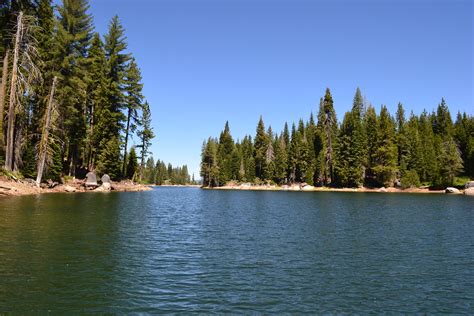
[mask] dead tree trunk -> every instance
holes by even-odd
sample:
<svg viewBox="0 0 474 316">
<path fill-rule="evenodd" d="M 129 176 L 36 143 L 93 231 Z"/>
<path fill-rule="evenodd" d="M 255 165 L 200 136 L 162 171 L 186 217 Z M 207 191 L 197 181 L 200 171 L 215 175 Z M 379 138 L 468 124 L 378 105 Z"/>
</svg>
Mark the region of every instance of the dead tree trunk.
<svg viewBox="0 0 474 316">
<path fill-rule="evenodd" d="M 53 102 L 56 86 L 57 78 L 56 75 L 53 79 L 53 81 L 49 97 L 48 102 L 47 108 L 45 114 L 44 121 L 41 138 L 39 146 L 39 154 L 37 176 L 36 180 L 36 184 L 39 188 L 41 182 L 47 156 L 49 139 L 49 131 L 51 123 L 51 119 L 53 107 Z"/>
<path fill-rule="evenodd" d="M 14 136 L 16 109 L 15 103 L 16 99 L 18 72 L 19 47 L 22 27 L 22 23 L 23 13 L 19 12 L 17 20 L 17 30 L 15 38 L 15 42 L 13 58 L 12 72 L 10 86 L 9 106 L 8 113 L 7 136 L 7 142 L 5 158 L 5 168 L 8 170 L 12 170 L 13 166 L 14 144 Z"/>
<path fill-rule="evenodd" d="M 4 110 L 6 93 L 6 89 L 8 73 L 8 71 L 9 49 L 7 47 L 3 61 L 2 75 L 2 79 L 0 87 L 0 152 L 4 152 L 4 141 L 5 143 L 3 126 L 4 120 Z"/>
</svg>

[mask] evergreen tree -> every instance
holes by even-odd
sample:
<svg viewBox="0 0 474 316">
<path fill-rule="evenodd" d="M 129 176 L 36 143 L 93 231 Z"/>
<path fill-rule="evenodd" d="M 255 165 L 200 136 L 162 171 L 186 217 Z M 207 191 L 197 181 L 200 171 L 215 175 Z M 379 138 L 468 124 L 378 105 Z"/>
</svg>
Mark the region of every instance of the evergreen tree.
<svg viewBox="0 0 474 316">
<path fill-rule="evenodd" d="M 232 156 L 234 151 L 234 142 L 231 135 L 228 122 L 226 122 L 225 127 L 221 134 L 219 139 L 218 154 L 219 176 L 219 185 L 224 185 L 231 180 L 233 180 L 233 174 L 232 170 L 233 160 Z"/>
<path fill-rule="evenodd" d="M 100 174 L 108 174 L 112 180 L 118 180 L 122 177 L 121 168 L 122 167 L 121 163 L 120 142 L 118 136 L 115 136 L 108 140 L 103 138 L 100 145 L 103 149 L 100 153 L 98 157 L 97 166 L 97 172 Z"/>
<path fill-rule="evenodd" d="M 125 106 L 126 98 L 125 94 L 126 84 L 126 70 L 127 64 L 130 59 L 130 55 L 124 52 L 127 48 L 126 40 L 123 27 L 119 21 L 118 16 L 114 16 L 110 22 L 108 32 L 105 36 L 105 48 L 107 63 L 107 77 L 109 78 L 108 95 L 110 108 L 108 130 L 109 128 L 111 134 L 116 135 L 121 130 L 124 119 L 124 115 L 121 111 Z"/>
<path fill-rule="evenodd" d="M 126 101 L 125 108 L 126 106 L 126 118 L 124 143 L 124 155 L 123 170 L 125 173 L 125 168 L 127 164 L 127 150 L 129 135 L 135 131 L 139 122 L 139 116 L 138 112 L 142 104 L 143 97 L 142 92 L 143 85 L 141 82 L 141 74 L 139 69 L 134 59 L 132 59 L 126 69 L 125 81 Z"/>
<path fill-rule="evenodd" d="M 421 146 L 422 161 L 422 165 L 420 169 L 419 175 L 421 181 L 426 181 L 431 182 L 435 181 L 436 176 L 438 173 L 438 163 L 436 157 L 435 144 L 435 140 L 432 126 L 430 118 L 427 112 L 423 111 L 419 118 L 419 130 Z"/>
<path fill-rule="evenodd" d="M 354 98 L 352 110 L 346 114 L 339 132 L 337 151 L 337 155 L 338 159 L 335 165 L 336 173 L 341 185 L 348 187 L 358 187 L 363 185 L 365 176 L 365 170 L 367 154 L 366 131 L 362 116 L 363 111 L 364 113 L 363 99 L 359 88 L 357 88 Z"/>
<path fill-rule="evenodd" d="M 457 118 L 455 124 L 455 141 L 459 144 L 459 148 L 461 153 L 461 157 L 464 162 L 464 166 L 465 174 L 470 177 L 474 179 L 474 157 L 473 153 L 474 149 L 474 121 L 473 117 L 468 117 L 467 113 L 458 113 Z"/>
<path fill-rule="evenodd" d="M 84 108 L 87 97 L 87 63 L 86 59 L 92 33 L 92 18 L 87 12 L 89 6 L 86 0 L 63 0 L 63 5 L 59 7 L 59 20 L 57 32 L 57 38 L 55 54 L 55 61 L 60 69 L 59 74 L 57 99 L 60 103 L 60 116 L 63 120 L 63 129 L 66 133 L 66 155 L 69 167 L 69 175 L 75 176 L 76 167 L 79 165 L 80 152 L 86 135 L 86 119 L 84 116 Z"/>
<path fill-rule="evenodd" d="M 107 123 L 110 112 L 109 111 L 107 92 L 108 82 L 106 71 L 106 63 L 105 52 L 102 41 L 99 34 L 95 33 L 92 40 L 88 55 L 88 88 L 87 86 L 88 96 L 86 107 L 88 116 L 87 119 L 87 135 L 86 142 L 85 163 L 89 170 L 93 170 L 97 159 L 97 155 L 100 150 L 99 145 L 103 139 L 107 139 L 111 136 L 104 127 Z"/>
<path fill-rule="evenodd" d="M 217 164 L 218 156 L 217 158 L 218 144 L 215 139 L 209 138 L 203 145 L 202 153 L 201 168 L 201 176 L 203 180 L 203 186 L 212 187 L 218 186 L 219 168 Z"/>
<path fill-rule="evenodd" d="M 329 87 L 326 90 L 325 96 L 320 105 L 318 116 L 318 126 L 322 147 L 318 159 L 318 169 L 319 174 L 318 178 L 321 183 L 326 185 L 331 184 L 334 178 L 334 171 L 333 167 L 335 158 L 334 155 L 334 149 L 336 141 L 337 131 L 337 119 L 333 104 L 333 99 Z"/>
<path fill-rule="evenodd" d="M 244 170 L 243 175 L 243 180 L 247 182 L 252 182 L 255 180 L 256 174 L 255 172 L 256 170 L 254 155 L 254 147 L 251 136 L 245 136 L 243 140 L 241 145 L 242 157 L 242 169 Z"/>
<path fill-rule="evenodd" d="M 463 164 L 460 153 L 456 143 L 451 138 L 447 138 L 442 144 L 440 149 L 439 160 L 440 170 L 439 168 L 440 184 L 445 186 L 449 185 L 453 185 L 455 176 L 461 173 L 463 169 Z"/>
<path fill-rule="evenodd" d="M 267 131 L 267 143 L 265 155 L 265 164 L 263 176 L 262 180 L 266 182 L 266 181 L 273 180 L 275 171 L 275 162 L 274 164 L 275 156 L 274 141 L 273 136 L 273 132 L 271 126 L 270 126 Z"/>
<path fill-rule="evenodd" d="M 255 162 L 256 170 L 255 174 L 259 179 L 263 179 L 264 175 L 264 171 L 266 163 L 266 154 L 268 143 L 268 135 L 266 134 L 264 125 L 262 117 L 260 117 L 257 128 L 256 132 L 255 143 Z"/>
<path fill-rule="evenodd" d="M 292 125 L 290 145 L 288 159 L 288 172 L 289 182 L 294 184 L 297 180 L 298 182 L 297 175 L 297 170 L 298 160 L 300 156 L 300 138 L 299 134 L 296 129 L 295 125 L 294 124 Z"/>
<path fill-rule="evenodd" d="M 136 152 L 134 146 L 132 146 L 130 150 L 127 166 L 125 177 L 128 179 L 129 179 L 133 180 L 138 169 L 138 164 Z"/>
<path fill-rule="evenodd" d="M 275 162 L 274 181 L 278 184 L 284 184 L 287 180 L 287 170 L 288 160 L 286 144 L 283 133 L 276 141 L 275 152 Z"/>
<path fill-rule="evenodd" d="M 138 136 L 140 140 L 140 144 L 136 147 L 140 149 L 140 170 L 144 170 L 146 158 L 149 153 L 149 149 L 151 145 L 151 140 L 155 137 L 151 125 L 151 114 L 148 102 L 145 102 L 142 107 L 142 115 L 140 119 L 140 123 L 141 129 L 137 132 L 137 136 Z M 140 179 L 142 179 L 142 174 L 140 174 Z"/>
<path fill-rule="evenodd" d="M 378 184 L 385 186 L 391 186 L 396 176 L 397 168 L 397 149 L 395 141 L 395 125 L 390 115 L 386 106 L 382 105 L 378 122 L 377 141 L 377 146 L 375 154 L 375 164 L 373 168 Z"/>
</svg>

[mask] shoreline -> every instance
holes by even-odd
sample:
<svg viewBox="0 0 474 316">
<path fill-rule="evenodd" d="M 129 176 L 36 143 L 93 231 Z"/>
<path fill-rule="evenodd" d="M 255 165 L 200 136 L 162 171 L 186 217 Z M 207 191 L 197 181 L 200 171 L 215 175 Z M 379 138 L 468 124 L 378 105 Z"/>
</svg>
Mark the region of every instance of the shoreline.
<svg viewBox="0 0 474 316">
<path fill-rule="evenodd" d="M 156 185 L 148 185 L 151 187 L 184 187 L 197 188 L 201 188 L 201 185 L 194 185 L 190 184 L 182 185 L 178 185 L 168 184 L 158 185 L 154 184 Z"/>
<path fill-rule="evenodd" d="M 86 189 L 82 185 L 84 181 L 76 180 L 78 179 L 69 181 L 63 184 L 59 184 L 52 188 L 38 188 L 34 183 L 23 180 L 17 180 L 17 181 L 6 179 L 0 176 L 0 197 L 17 196 L 35 195 L 55 193 L 70 193 L 109 192 L 136 192 L 153 190 L 149 186 L 135 183 L 130 181 L 111 182 L 111 190 L 104 190 L 99 187 L 95 189 Z"/>
<path fill-rule="evenodd" d="M 287 186 L 265 185 L 227 185 L 220 187 L 202 187 L 202 189 L 209 190 L 231 190 L 254 191 L 272 191 L 295 192 L 344 192 L 367 193 L 402 193 L 409 194 L 407 193 L 418 194 L 448 194 L 443 190 L 430 190 L 427 188 L 415 188 L 401 189 L 392 187 L 386 188 L 369 188 L 365 187 L 357 188 L 344 188 L 322 187 L 315 187 L 309 186 L 301 187 L 298 185 Z M 458 195 L 463 194 L 463 190 L 458 193 L 451 193 L 448 195 Z"/>
</svg>

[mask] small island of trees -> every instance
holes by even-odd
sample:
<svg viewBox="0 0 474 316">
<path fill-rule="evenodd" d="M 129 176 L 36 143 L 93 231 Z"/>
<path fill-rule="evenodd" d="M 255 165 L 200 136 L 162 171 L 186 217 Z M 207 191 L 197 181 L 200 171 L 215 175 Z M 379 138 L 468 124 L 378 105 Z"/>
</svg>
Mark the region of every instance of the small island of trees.
<svg viewBox="0 0 474 316">
<path fill-rule="evenodd" d="M 286 122 L 281 133 L 275 133 L 271 127 L 266 128 L 261 117 L 258 123 L 255 137 L 246 136 L 241 140 L 235 142 L 231 134 L 228 121 L 218 139 L 211 137 L 204 142 L 202 149 L 201 174 L 204 186 L 214 187 L 223 186 L 230 182 L 279 185 L 301 183 L 318 186 L 349 187 L 384 187 L 399 186 L 404 188 L 424 186 L 441 187 L 455 184 L 456 176 L 463 175 L 472 179 L 474 175 L 474 118 L 464 113 L 458 113 L 454 124 L 445 100 L 442 99 L 435 112 L 428 113 L 425 109 L 419 116 L 412 112 L 407 116 L 401 102 L 394 117 L 390 114 L 386 106 L 382 105 L 378 113 L 372 105 L 367 105 L 357 87 L 351 111 L 345 113 L 342 122 L 338 123 L 330 90 L 326 89 L 324 97 L 320 99 L 319 109 L 316 120 L 312 114 L 306 122 L 301 119 L 297 124 L 292 123 L 291 130 Z"/>
</svg>

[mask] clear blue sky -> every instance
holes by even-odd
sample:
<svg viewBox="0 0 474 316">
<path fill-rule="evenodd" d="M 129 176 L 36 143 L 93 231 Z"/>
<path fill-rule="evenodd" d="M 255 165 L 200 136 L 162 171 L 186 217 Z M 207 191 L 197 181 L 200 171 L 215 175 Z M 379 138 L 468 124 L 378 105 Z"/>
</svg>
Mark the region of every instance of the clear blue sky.
<svg viewBox="0 0 474 316">
<path fill-rule="evenodd" d="M 152 149 L 155 157 L 175 164 L 187 164 L 198 178 L 201 144 L 209 136 L 218 136 L 228 119 L 234 138 L 241 138 L 248 133 L 254 134 L 259 115 L 278 132 L 286 121 L 296 121 L 301 117 L 307 119 L 311 111 L 315 112 L 326 87 L 331 89 L 339 119 L 350 107 L 355 90 L 358 85 L 366 99 L 378 109 L 382 103 L 387 105 L 393 114 L 399 101 L 403 103 L 408 111 L 421 112 L 423 108 L 433 110 L 444 96 L 454 116 L 458 110 L 474 114 L 473 63 L 473 3 L 469 0 L 352 1 L 254 0 L 92 0 L 90 11 L 94 18 L 97 31 L 104 34 L 111 16 L 118 14 L 126 30 L 129 46 L 142 70 L 144 85 L 144 93 L 152 108 L 154 130 L 157 136 Z"/>
</svg>

